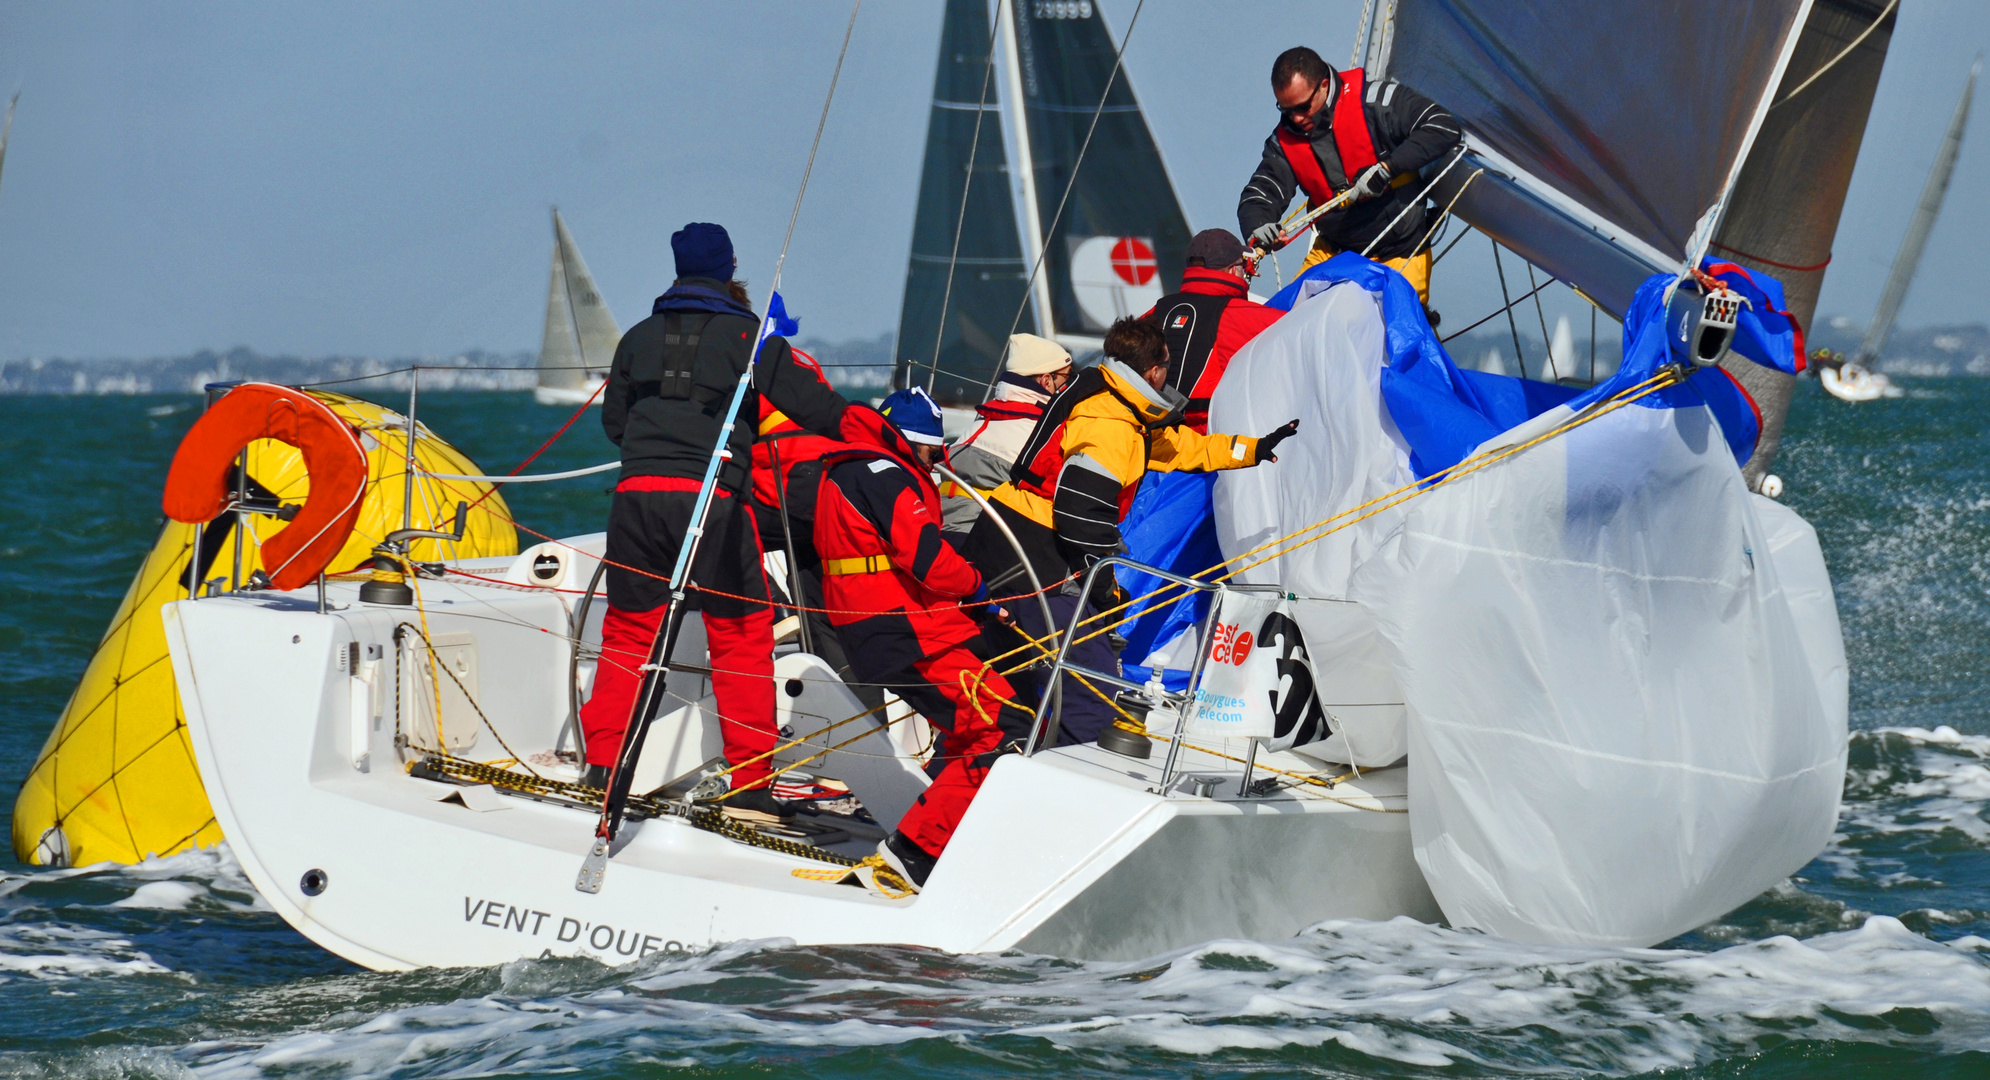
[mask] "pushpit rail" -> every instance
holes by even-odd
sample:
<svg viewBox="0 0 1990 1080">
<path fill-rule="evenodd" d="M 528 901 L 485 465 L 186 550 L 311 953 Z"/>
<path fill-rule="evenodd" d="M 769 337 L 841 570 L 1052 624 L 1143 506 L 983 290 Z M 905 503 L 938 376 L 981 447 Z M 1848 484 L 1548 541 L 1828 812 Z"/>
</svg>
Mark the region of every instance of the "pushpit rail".
<svg viewBox="0 0 1990 1080">
<path fill-rule="evenodd" d="M 1195 658 L 1186 688 L 1178 694 L 1158 689 L 1153 683 L 1135 683 L 1117 674 L 1102 672 L 1070 661 L 1068 653 L 1086 619 L 1084 602 L 1077 604 L 1070 623 L 1063 630 L 1047 674 L 1045 696 L 1048 707 L 1040 710 L 1024 749 L 1024 757 L 1033 756 L 1047 732 L 1060 730 L 1062 701 L 1062 675 L 1068 672 L 1081 678 L 1136 693 L 1155 706 L 1172 706 L 1178 718 L 1175 733 L 1171 736 L 1156 791 L 1165 796 L 1174 783 L 1190 707 L 1194 703 L 1211 649 L 1213 634 L 1227 591 L 1283 593 L 1282 586 L 1213 582 L 1184 576 L 1118 554 L 1094 562 L 1089 568 L 1079 595 L 1088 598 L 1099 573 L 1120 564 L 1190 590 L 1214 594 L 1208 611 L 1197 629 Z M 1254 738 L 1239 789 L 1241 794 L 1248 794 L 1252 767 L 1256 758 L 1257 742 Z"/>
</svg>

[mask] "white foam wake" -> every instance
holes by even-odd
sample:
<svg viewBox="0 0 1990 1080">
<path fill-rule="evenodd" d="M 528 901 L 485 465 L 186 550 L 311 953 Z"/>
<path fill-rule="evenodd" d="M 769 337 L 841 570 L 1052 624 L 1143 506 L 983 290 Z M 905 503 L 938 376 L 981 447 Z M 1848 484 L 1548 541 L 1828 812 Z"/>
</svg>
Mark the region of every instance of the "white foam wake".
<svg viewBox="0 0 1990 1080">
<path fill-rule="evenodd" d="M 1799 1028 L 1804 1038 L 1990 1049 L 1990 943 L 1973 937 L 1942 945 L 1912 933 L 1894 919 L 1874 916 L 1857 929 L 1803 940 L 1779 937 L 1713 952 L 1543 948 L 1414 923 L 1328 922 L 1286 943 L 1215 942 L 1148 964 L 1075 964 L 1032 957 L 955 958 L 903 949 L 790 949 L 777 942 L 734 945 L 697 957 L 644 963 L 610 973 L 583 961 L 519 962 L 502 970 L 503 988 L 486 996 L 386 1010 L 356 1023 L 298 1032 L 259 1045 L 190 1047 L 181 1060 L 201 1075 L 226 1079 L 304 1070 L 314 1075 L 463 1075 L 653 1063 L 709 1064 L 751 1048 L 828 1052 L 939 1037 L 983 1046 L 991 1039 L 1038 1041 L 1100 1062 L 1151 1053 L 1204 1057 L 1305 1048 L 1409 1065 L 1521 1073 L 1632 1072 L 1681 1067 L 1764 1048 Z"/>
</svg>

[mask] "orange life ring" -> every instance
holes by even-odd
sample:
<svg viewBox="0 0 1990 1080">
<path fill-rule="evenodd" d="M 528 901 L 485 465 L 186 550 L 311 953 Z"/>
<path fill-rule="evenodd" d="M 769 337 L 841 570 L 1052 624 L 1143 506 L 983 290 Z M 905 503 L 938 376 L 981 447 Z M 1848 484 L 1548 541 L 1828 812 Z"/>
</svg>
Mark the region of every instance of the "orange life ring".
<svg viewBox="0 0 1990 1080">
<path fill-rule="evenodd" d="M 230 505 L 232 469 L 239 453 L 252 441 L 271 438 L 299 449 L 310 481 L 310 493 L 293 521 L 261 545 L 261 557 L 273 589 L 286 590 L 305 587 L 326 568 L 348 540 L 361 509 L 369 470 L 365 452 L 354 429 L 322 402 L 299 390 L 267 383 L 245 383 L 228 392 L 192 426 L 175 453 L 164 488 L 163 510 L 171 519 L 188 523 L 209 522 Z"/>
</svg>

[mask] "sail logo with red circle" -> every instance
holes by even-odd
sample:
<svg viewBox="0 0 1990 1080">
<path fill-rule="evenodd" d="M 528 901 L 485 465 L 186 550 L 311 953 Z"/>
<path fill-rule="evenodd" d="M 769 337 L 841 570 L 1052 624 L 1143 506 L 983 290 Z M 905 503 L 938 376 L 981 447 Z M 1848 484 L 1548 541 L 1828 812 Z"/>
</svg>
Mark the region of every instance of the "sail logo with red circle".
<svg viewBox="0 0 1990 1080">
<path fill-rule="evenodd" d="M 1141 315 L 1163 296 L 1159 260 L 1151 236 L 1093 236 L 1072 238 L 1069 276 L 1072 293 L 1088 331 L 1103 331 L 1119 318 Z"/>
<path fill-rule="evenodd" d="M 1148 284 L 1154 277 L 1158 268 L 1153 249 L 1138 237 L 1122 237 L 1114 243 L 1110 255 L 1113 269 L 1116 275 L 1128 285 L 1139 286 Z"/>
</svg>

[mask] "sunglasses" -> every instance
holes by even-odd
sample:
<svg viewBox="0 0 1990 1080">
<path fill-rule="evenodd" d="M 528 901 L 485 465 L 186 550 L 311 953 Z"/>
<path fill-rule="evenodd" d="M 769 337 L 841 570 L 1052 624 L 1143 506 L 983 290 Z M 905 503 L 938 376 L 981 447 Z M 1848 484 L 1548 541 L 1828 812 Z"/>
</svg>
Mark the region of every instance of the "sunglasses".
<svg viewBox="0 0 1990 1080">
<path fill-rule="evenodd" d="M 1291 106 L 1280 106 L 1278 111 L 1282 117 L 1295 118 L 1312 110 L 1314 102 L 1324 85 L 1324 81 L 1318 83 L 1301 103 Z"/>
</svg>

